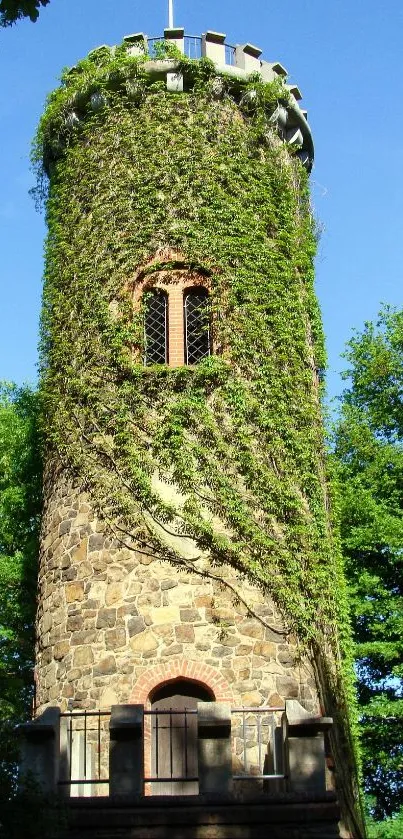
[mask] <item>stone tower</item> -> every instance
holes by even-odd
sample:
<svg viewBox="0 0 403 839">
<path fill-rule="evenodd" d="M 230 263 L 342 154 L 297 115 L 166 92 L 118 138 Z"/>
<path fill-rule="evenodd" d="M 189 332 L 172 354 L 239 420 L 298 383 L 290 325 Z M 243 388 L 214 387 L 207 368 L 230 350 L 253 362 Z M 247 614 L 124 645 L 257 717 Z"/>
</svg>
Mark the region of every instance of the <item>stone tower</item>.
<svg viewBox="0 0 403 839">
<path fill-rule="evenodd" d="M 323 750 L 324 716 L 333 716 L 334 725 L 319 786 L 334 787 L 334 768 L 345 800 L 352 783 L 341 763 L 351 760 L 340 651 L 343 640 L 344 588 L 330 522 L 319 399 L 319 372 L 324 364 L 320 319 L 313 287 L 315 233 L 310 213 L 307 180 L 314 154 L 311 134 L 298 88 L 288 85 L 282 64 L 261 60 L 261 50 L 250 44 L 228 47 L 224 35 L 210 31 L 201 38 L 187 38 L 182 29 L 166 30 L 162 40 L 132 34 L 118 48 L 100 47 L 64 75 L 61 88 L 52 95 L 38 132 L 37 155 L 49 179 L 47 254 L 43 313 L 42 388 L 47 413 L 48 445 L 37 624 L 36 715 L 56 705 L 62 712 L 109 712 L 119 706 L 174 707 L 210 702 L 217 708 L 288 709 L 288 725 L 309 723 Z M 243 738 L 232 747 L 233 773 L 243 773 Z M 145 776 L 151 778 L 153 756 L 144 748 Z M 296 766 L 296 791 L 308 771 Z"/>
</svg>

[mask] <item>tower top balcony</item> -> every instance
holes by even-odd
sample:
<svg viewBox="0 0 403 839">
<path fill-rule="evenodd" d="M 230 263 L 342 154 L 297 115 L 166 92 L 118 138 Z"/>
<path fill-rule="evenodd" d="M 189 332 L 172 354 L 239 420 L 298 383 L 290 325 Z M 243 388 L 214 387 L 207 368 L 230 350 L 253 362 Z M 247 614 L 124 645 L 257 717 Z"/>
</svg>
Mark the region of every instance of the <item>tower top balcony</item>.
<svg viewBox="0 0 403 839">
<path fill-rule="evenodd" d="M 39 133 L 38 156 L 42 159 L 45 170 L 49 175 L 53 164 L 63 153 L 69 142 L 69 138 L 92 111 L 101 111 L 108 103 L 109 91 L 116 92 L 119 88 L 135 103 L 141 100 L 141 86 L 138 82 L 140 65 L 145 87 L 156 82 L 165 85 L 168 92 L 182 93 L 192 89 L 194 82 L 193 72 L 189 72 L 191 63 L 206 59 L 210 62 L 210 72 L 218 78 L 212 85 L 212 94 L 219 99 L 228 95 L 239 105 L 245 116 L 251 115 L 262 105 L 267 114 L 268 126 L 283 141 L 292 148 L 305 168 L 310 171 L 314 157 L 314 147 L 306 111 L 300 106 L 301 94 L 297 85 L 287 84 L 287 70 L 280 62 L 263 60 L 261 48 L 250 43 L 232 45 L 227 43 L 225 34 L 209 30 L 200 36 L 186 35 L 183 27 L 165 29 L 162 37 L 149 37 L 142 32 L 126 35 L 119 46 L 102 45 L 92 50 L 85 59 L 63 73 L 62 86 L 42 119 Z M 270 102 L 267 108 L 264 85 L 273 86 Z"/>
<path fill-rule="evenodd" d="M 297 85 L 286 83 L 288 73 L 285 67 L 278 61 L 269 61 L 262 58 L 262 51 L 259 47 L 248 42 L 236 45 L 227 44 L 225 33 L 208 30 L 200 36 L 186 35 L 183 27 L 165 28 L 163 35 L 150 37 L 141 32 L 127 35 L 122 39 L 128 54 L 134 57 L 146 57 L 145 69 L 150 76 L 166 77 L 168 90 L 175 92 L 183 92 L 183 77 L 179 71 L 181 57 L 195 60 L 206 58 L 213 62 L 218 74 L 246 82 L 250 76 L 258 75 L 265 84 L 281 79 L 287 94 L 287 101 L 280 102 L 275 116 L 272 121 L 274 127 L 283 140 L 299 149 L 297 153 L 303 164 L 309 171 L 312 167 L 314 155 L 314 146 L 311 132 L 307 119 L 307 111 L 300 106 L 302 95 Z M 113 53 L 116 48 L 103 45 L 91 51 L 90 56 L 95 60 L 107 50 Z"/>
</svg>

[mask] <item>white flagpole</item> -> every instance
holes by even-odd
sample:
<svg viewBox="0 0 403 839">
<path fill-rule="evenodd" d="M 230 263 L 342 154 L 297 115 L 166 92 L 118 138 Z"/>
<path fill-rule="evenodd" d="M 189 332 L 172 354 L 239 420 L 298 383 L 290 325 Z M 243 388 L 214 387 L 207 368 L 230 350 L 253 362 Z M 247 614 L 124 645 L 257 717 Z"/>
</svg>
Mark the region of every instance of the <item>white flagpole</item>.
<svg viewBox="0 0 403 839">
<path fill-rule="evenodd" d="M 173 14 L 173 0 L 168 0 L 168 27 L 171 29 L 175 28 L 174 27 Z"/>
</svg>

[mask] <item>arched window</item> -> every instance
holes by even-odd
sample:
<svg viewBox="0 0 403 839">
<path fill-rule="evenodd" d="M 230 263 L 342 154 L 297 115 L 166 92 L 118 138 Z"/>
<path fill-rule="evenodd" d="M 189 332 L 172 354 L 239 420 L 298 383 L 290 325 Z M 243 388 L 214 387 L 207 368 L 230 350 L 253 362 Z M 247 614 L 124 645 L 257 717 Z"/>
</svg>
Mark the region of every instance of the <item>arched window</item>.
<svg viewBox="0 0 403 839">
<path fill-rule="evenodd" d="M 145 355 L 145 365 L 162 364 L 168 363 L 168 300 L 166 292 L 160 289 L 153 289 L 146 291 L 144 297 L 145 310 L 144 323 Z"/>
<path fill-rule="evenodd" d="M 209 302 L 208 293 L 206 289 L 202 287 L 194 287 L 185 292 L 184 303 L 184 315 L 185 363 L 189 365 L 197 363 L 203 359 L 210 355 L 210 341 Z"/>
</svg>

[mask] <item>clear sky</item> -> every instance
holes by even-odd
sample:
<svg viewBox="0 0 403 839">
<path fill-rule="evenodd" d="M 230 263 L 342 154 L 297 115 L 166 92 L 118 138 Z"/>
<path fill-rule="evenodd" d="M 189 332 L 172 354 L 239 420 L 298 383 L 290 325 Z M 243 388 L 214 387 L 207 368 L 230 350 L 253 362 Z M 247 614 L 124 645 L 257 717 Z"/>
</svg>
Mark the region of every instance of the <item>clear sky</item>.
<svg viewBox="0 0 403 839">
<path fill-rule="evenodd" d="M 262 48 L 264 59 L 281 62 L 289 71 L 289 80 L 300 86 L 315 140 L 316 159 L 311 178 L 314 211 L 323 230 L 317 261 L 317 289 L 323 314 L 329 357 L 328 387 L 330 395 L 338 394 L 342 386 L 338 372 L 344 366 L 339 356 L 354 327 L 360 329 L 366 319 L 374 319 L 382 302 L 402 307 L 403 243 L 403 116 L 401 87 L 403 44 L 403 5 L 401 0 L 282 0 L 247 0 L 175 0 L 175 24 L 184 26 L 187 34 L 199 35 L 208 28 L 226 33 L 229 44 L 251 42 Z M 0 276 L 1 280 L 0 379 L 35 382 L 45 225 L 27 192 L 33 181 L 29 161 L 30 143 L 48 92 L 56 86 L 62 68 L 74 63 L 96 45 L 119 43 L 125 34 L 142 31 L 151 36 L 160 35 L 167 24 L 167 0 L 51 0 L 34 25 L 27 20 L 0 32 L 0 155 L 1 177 L 0 204 Z"/>
</svg>

